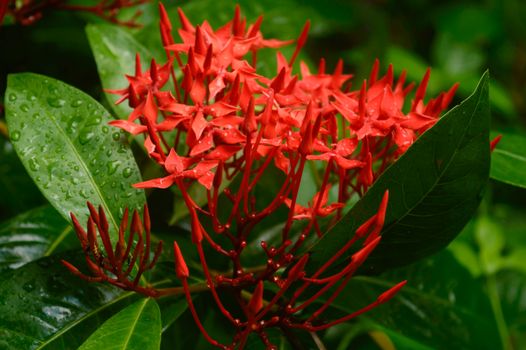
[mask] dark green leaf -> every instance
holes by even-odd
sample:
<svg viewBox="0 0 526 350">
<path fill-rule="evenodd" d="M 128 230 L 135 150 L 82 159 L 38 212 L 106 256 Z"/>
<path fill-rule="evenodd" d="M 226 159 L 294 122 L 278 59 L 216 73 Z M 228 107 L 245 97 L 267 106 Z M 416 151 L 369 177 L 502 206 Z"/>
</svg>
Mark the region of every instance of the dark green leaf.
<svg viewBox="0 0 526 350">
<path fill-rule="evenodd" d="M 392 300 L 375 308 L 364 315 L 391 332 L 399 333 L 416 344 L 423 344 L 435 349 L 498 349 L 500 344 L 495 321 L 488 298 L 478 280 L 471 277 L 470 273 L 461 266 L 447 250 L 442 253 L 407 267 L 390 271 L 380 277 L 354 277 L 344 291 L 336 300 L 334 305 L 348 314 L 373 301 L 384 291 L 402 280 L 407 279 L 408 283 Z"/>
<path fill-rule="evenodd" d="M 128 350 L 134 349 L 141 350 L 156 350 L 160 348 L 161 330 L 161 317 L 159 307 L 153 299 L 142 299 L 127 307 L 109 319 L 90 336 L 82 345 L 79 349 L 84 350 L 94 349 L 95 350 L 106 348 Z"/>
<path fill-rule="evenodd" d="M 26 263 L 62 250 L 72 247 L 77 247 L 78 243 L 74 234 L 72 234 L 72 228 L 55 209 L 50 206 L 45 206 L 22 214 L 0 225 L 0 270 L 17 268 Z"/>
<path fill-rule="evenodd" d="M 117 289 L 104 284 L 88 283 L 69 273 L 60 262 L 60 257 L 53 255 L 27 264 L 18 269 L 0 273 L 0 348 L 8 350 L 56 348 L 61 349 L 76 349 L 84 339 L 108 317 L 107 312 L 111 306 L 122 300 L 130 297 L 132 293 L 124 293 Z M 83 260 L 78 252 L 61 257 L 75 264 Z"/>
<path fill-rule="evenodd" d="M 17 152 L 27 170 L 42 192 L 50 202 L 67 220 L 71 211 L 84 223 L 87 216 L 86 200 L 102 206 L 107 214 L 111 229 L 116 232 L 119 218 L 125 207 L 140 209 L 145 201 L 144 191 L 132 189 L 132 184 L 140 181 L 140 173 L 122 133 L 107 125 L 110 119 L 107 111 L 93 99 L 80 91 L 59 81 L 35 74 L 25 73 L 9 75 L 6 96 L 6 114 L 11 137 Z"/>
<path fill-rule="evenodd" d="M 311 250 L 310 266 L 311 270 L 320 265 L 340 249 L 342 243 L 350 239 L 359 226 L 376 213 L 380 201 L 384 192 L 389 189 L 389 201 L 381 243 L 369 257 L 366 263 L 370 270 L 376 272 L 413 262 L 436 252 L 446 246 L 461 230 L 471 217 L 478 206 L 487 181 L 489 170 L 489 135 L 488 74 L 484 74 L 475 92 L 461 104 L 450 111 L 433 127 L 421 136 L 414 144 L 398 161 L 388 168 L 364 196 L 339 223 L 334 226 Z"/>
<path fill-rule="evenodd" d="M 524 188 L 526 188 L 526 138 L 522 136 L 502 133 L 502 138 L 493 152 L 491 158 L 491 168 L 490 175 L 493 179 L 512 185 Z"/>
<path fill-rule="evenodd" d="M 94 55 L 99 75 L 104 89 L 119 89 L 126 88 L 128 84 L 125 74 L 134 75 L 135 69 L 135 57 L 136 53 L 140 55 L 143 65 L 148 65 L 152 57 L 148 50 L 145 48 L 129 34 L 121 28 L 106 24 L 91 24 L 86 27 L 86 31 L 92 51 Z M 120 118 L 126 118 L 131 111 L 126 102 L 115 106 L 114 102 L 118 99 L 117 95 L 106 93 L 107 100 L 116 114 Z"/>
</svg>

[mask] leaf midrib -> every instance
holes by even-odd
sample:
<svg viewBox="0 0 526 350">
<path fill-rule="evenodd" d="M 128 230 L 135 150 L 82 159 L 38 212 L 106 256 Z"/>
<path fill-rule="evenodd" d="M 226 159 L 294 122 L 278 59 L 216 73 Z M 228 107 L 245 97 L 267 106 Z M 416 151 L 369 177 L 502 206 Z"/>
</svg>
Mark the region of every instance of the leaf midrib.
<svg viewBox="0 0 526 350">
<path fill-rule="evenodd" d="M 48 108 L 44 109 L 48 113 L 46 113 L 49 118 L 55 125 L 59 133 L 61 133 L 62 138 L 64 141 L 73 152 L 74 157 L 75 156 L 85 172 L 89 181 L 92 185 L 95 190 L 97 195 L 100 199 L 102 205 L 114 228 L 115 232 L 118 230 L 118 226 L 113 214 L 110 210 L 108 205 L 99 188 L 89 169 L 78 151 L 69 136 L 55 118 Z"/>
<path fill-rule="evenodd" d="M 139 319 L 141 318 L 142 312 L 146 306 L 146 304 L 151 300 L 148 298 L 146 299 L 144 299 L 143 303 L 137 313 L 137 316 L 133 322 L 133 323 L 129 330 L 129 333 L 123 345 L 123 349 L 127 349 L 128 344 L 131 338 L 132 338 L 133 332 L 137 324 Z"/>
<path fill-rule="evenodd" d="M 422 203 L 433 190 L 440 181 L 442 177 L 447 171 L 449 167 L 455 158 L 459 150 L 458 145 L 462 143 L 472 123 L 473 118 L 477 111 L 481 100 L 480 93 L 475 106 L 467 124 L 467 126 L 464 130 L 461 137 L 455 146 L 455 150 L 440 173 L 438 174 L 436 179 L 421 198 L 410 208 L 400 217 L 395 221 L 390 224 L 389 227 L 381 234 L 383 235 L 392 230 L 392 228 L 406 217 L 417 207 Z M 461 106 L 460 104 L 457 108 Z"/>
</svg>

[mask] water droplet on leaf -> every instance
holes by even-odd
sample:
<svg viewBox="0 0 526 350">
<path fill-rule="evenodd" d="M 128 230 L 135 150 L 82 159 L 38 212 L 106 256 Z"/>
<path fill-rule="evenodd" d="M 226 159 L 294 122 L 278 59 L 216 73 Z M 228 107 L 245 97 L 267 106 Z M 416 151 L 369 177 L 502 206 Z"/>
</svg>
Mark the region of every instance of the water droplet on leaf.
<svg viewBox="0 0 526 350">
<path fill-rule="evenodd" d="M 80 133 L 79 137 L 79 141 L 81 145 L 84 145 L 88 143 L 94 135 L 94 132 L 90 130 L 84 130 Z"/>
<path fill-rule="evenodd" d="M 122 173 L 125 178 L 129 178 L 132 174 L 132 169 L 129 167 L 125 167 L 127 168 L 124 168 Z"/>
<path fill-rule="evenodd" d="M 13 131 L 10 136 L 12 141 L 17 141 L 19 140 L 21 135 L 19 131 Z"/>
<path fill-rule="evenodd" d="M 64 106 L 66 102 L 65 100 L 58 98 L 48 98 L 47 101 L 50 106 L 56 108 L 60 108 Z"/>
<path fill-rule="evenodd" d="M 76 100 L 72 102 L 71 105 L 72 107 L 76 108 L 82 105 L 83 103 L 83 101 L 81 100 Z"/>
</svg>

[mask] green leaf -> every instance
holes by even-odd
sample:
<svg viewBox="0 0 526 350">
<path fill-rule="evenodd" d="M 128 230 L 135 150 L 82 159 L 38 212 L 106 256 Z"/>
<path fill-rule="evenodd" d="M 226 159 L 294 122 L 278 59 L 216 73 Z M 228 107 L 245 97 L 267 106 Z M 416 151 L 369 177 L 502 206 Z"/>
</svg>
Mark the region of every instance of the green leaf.
<svg viewBox="0 0 526 350">
<path fill-rule="evenodd" d="M 0 136 L 0 219 L 6 219 L 20 213 L 45 203 L 45 200 L 36 186 L 28 175 L 26 171 L 15 152 L 12 143 Z"/>
<path fill-rule="evenodd" d="M 77 238 L 72 233 L 72 228 L 55 209 L 50 206 L 45 206 L 24 213 L 6 222 L 0 224 L 0 271 L 7 269 L 15 269 L 26 263 L 62 250 L 78 246 Z"/>
<path fill-rule="evenodd" d="M 492 153 L 491 160 L 491 169 L 490 174 L 491 178 L 514 186 L 526 188 L 526 137 L 523 136 L 500 133 L 502 138 Z"/>
<path fill-rule="evenodd" d="M 488 74 L 484 74 L 475 92 L 461 104 L 450 111 L 429 130 L 422 135 L 398 161 L 388 168 L 350 212 L 313 246 L 309 265 L 310 271 L 319 266 L 340 249 L 342 243 L 351 239 L 356 229 L 376 212 L 384 192 L 389 189 L 389 201 L 381 243 L 369 257 L 366 263 L 370 270 L 376 272 L 413 262 L 436 252 L 443 248 L 458 234 L 474 213 L 480 202 L 489 175 L 489 139 Z"/>
<path fill-rule="evenodd" d="M 35 182 L 49 202 L 68 220 L 70 211 L 76 214 L 81 222 L 85 222 L 88 212 L 85 201 L 89 201 L 96 205 L 102 205 L 108 217 L 111 231 L 116 232 L 118 227 L 118 221 L 125 207 L 140 209 L 145 201 L 144 191 L 131 188 L 133 184 L 141 181 L 139 171 L 122 132 L 108 125 L 110 118 L 107 111 L 93 99 L 82 92 L 59 81 L 39 75 L 28 73 L 9 75 L 6 96 L 6 115 L 13 144 L 22 162 Z"/>
<path fill-rule="evenodd" d="M 75 348 L 113 312 L 119 301 L 124 301 L 132 296 L 132 293 L 124 293 L 119 289 L 103 284 L 89 283 L 68 272 L 60 262 L 61 257 L 78 266 L 84 257 L 76 251 L 67 255 L 46 257 L 27 264 L 18 269 L 0 273 L 0 348 L 8 350 L 31 349 L 70 349 Z"/>
<path fill-rule="evenodd" d="M 108 24 L 91 24 L 86 27 L 86 33 L 96 62 L 99 75 L 104 89 L 119 89 L 126 88 L 129 84 L 124 74 L 134 75 L 135 69 L 135 56 L 137 52 L 140 55 L 142 64 L 147 66 L 152 58 L 150 52 L 125 31 L 117 26 L 113 26 Z M 127 118 L 131 111 L 126 102 L 116 105 L 114 105 L 119 96 L 113 94 L 105 93 L 107 99 L 113 110 L 119 118 Z"/>
<path fill-rule="evenodd" d="M 380 276 L 371 277 L 361 276 L 354 277 L 333 305 L 346 314 L 351 313 L 373 301 L 383 292 L 400 281 L 407 278 L 408 282 L 393 299 L 364 314 L 365 318 L 370 319 L 384 328 L 389 334 L 398 333 L 402 335 L 415 346 L 406 348 L 420 348 L 427 346 L 436 349 L 499 349 L 500 341 L 489 300 L 480 282 L 458 263 L 448 251 L 444 251 L 419 263 L 391 271 Z M 399 349 L 406 349 L 405 345 Z"/>
<path fill-rule="evenodd" d="M 161 317 L 159 307 L 153 299 L 143 299 L 127 307 L 108 320 L 83 343 L 79 350 L 120 349 L 156 350 L 160 348 L 161 330 Z"/>
</svg>

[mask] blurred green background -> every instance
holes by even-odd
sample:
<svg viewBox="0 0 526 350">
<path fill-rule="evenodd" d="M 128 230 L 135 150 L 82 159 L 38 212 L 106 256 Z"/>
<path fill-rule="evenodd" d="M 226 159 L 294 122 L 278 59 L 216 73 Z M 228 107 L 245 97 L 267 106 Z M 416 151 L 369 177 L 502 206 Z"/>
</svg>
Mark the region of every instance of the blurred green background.
<svg viewBox="0 0 526 350">
<path fill-rule="evenodd" d="M 367 77 L 375 57 L 379 58 L 384 72 L 388 64 L 392 63 L 397 74 L 406 68 L 409 81 L 419 81 L 428 66 L 432 68 L 428 97 L 446 89 L 458 81 L 460 85 L 455 102 L 462 100 L 473 90 L 483 72 L 488 68 L 491 75 L 490 95 L 493 131 L 526 136 L 526 2 L 521 0 L 451 1 L 410 0 L 398 1 L 379 0 L 361 1 L 241 0 L 240 4 L 244 15 L 251 21 L 261 14 L 265 15 L 262 30 L 265 36 L 286 40 L 297 37 L 306 19 L 311 19 L 312 27 L 303 57 L 314 68 L 319 59 L 325 57 L 329 71 L 339 58 L 343 58 L 346 71 L 355 74 L 354 81 L 358 82 Z M 497 325 L 504 349 L 526 349 L 526 190 L 491 180 L 478 214 L 459 237 L 447 249 L 490 299 L 491 313 Z M 104 100 L 95 62 L 84 29 L 85 23 L 102 21 L 88 14 L 48 11 L 36 25 L 25 27 L 6 23 L 0 29 L 0 92 L 5 90 L 7 73 L 27 71 L 49 75 L 77 87 L 98 99 Z M 0 121 L 0 216 L 2 222 L 45 201 L 24 171 L 8 140 L 3 115 Z M 182 6 L 194 24 L 207 20 L 214 26 L 222 25 L 232 17 L 234 3 L 229 1 L 165 1 L 173 15 L 177 6 Z M 160 59 L 164 56 L 158 35 L 156 4 L 142 5 L 143 14 L 138 21 L 144 25 L 139 29 L 129 29 L 130 33 Z M 327 344 L 331 348 L 345 349 L 352 344 L 374 348 L 383 342 L 362 339 L 358 333 L 352 335 L 343 327 L 328 335 Z M 456 290 L 460 273 L 445 270 L 449 289 Z M 427 327 L 437 327 L 431 316 L 425 320 Z M 259 69 L 273 70 L 261 61 Z M 447 344 L 436 344 L 435 348 L 447 348 Z M 135 11 L 123 12 L 124 18 Z"/>
</svg>

